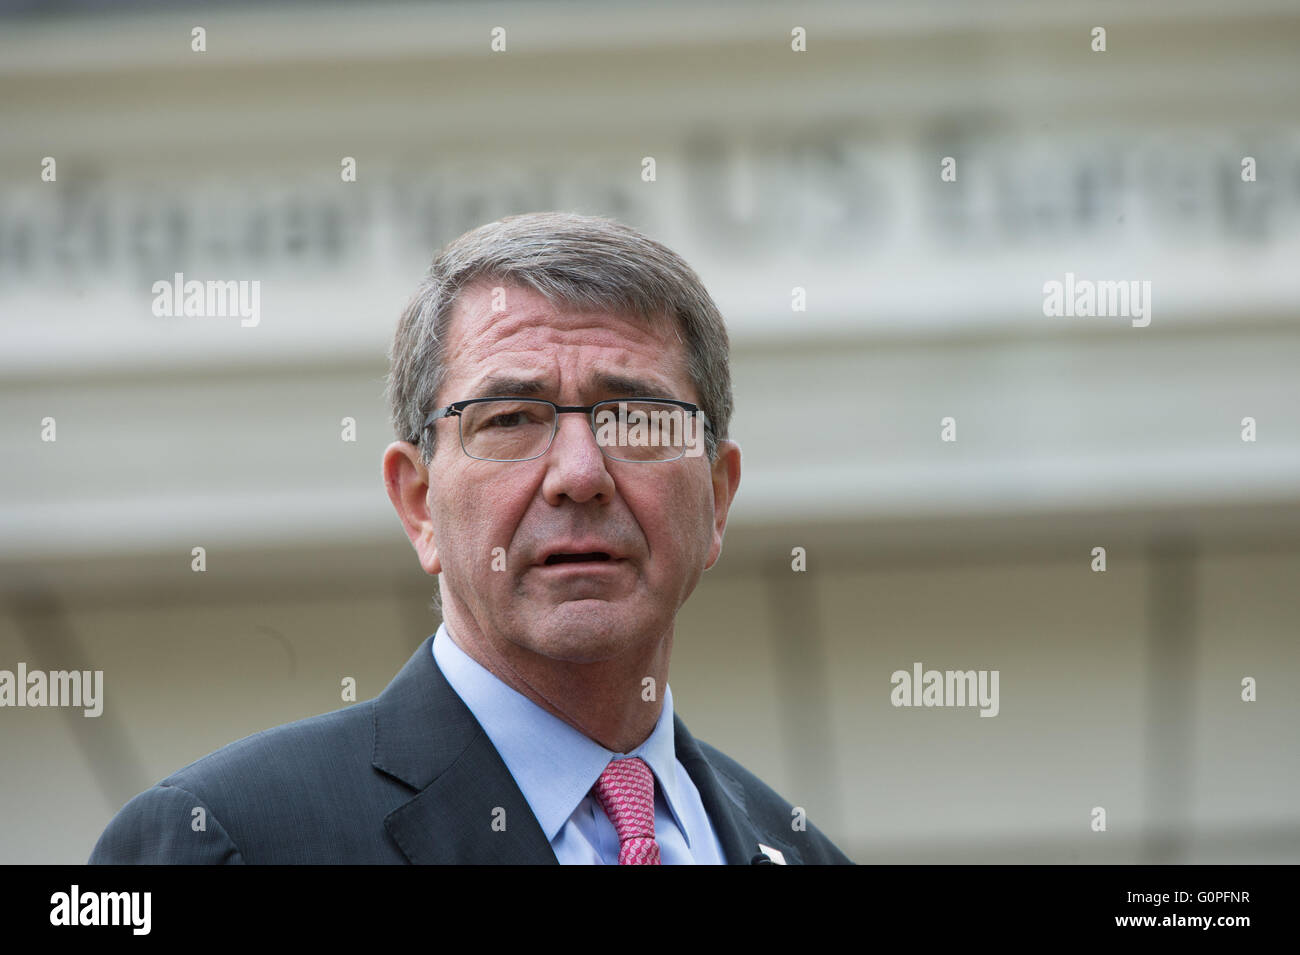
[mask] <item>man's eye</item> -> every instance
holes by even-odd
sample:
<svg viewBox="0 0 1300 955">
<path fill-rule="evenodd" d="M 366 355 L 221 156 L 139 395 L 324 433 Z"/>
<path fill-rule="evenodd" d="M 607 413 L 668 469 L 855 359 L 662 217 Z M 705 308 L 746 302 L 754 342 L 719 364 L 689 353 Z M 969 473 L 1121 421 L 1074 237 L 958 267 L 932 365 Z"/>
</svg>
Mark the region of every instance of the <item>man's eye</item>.
<svg viewBox="0 0 1300 955">
<path fill-rule="evenodd" d="M 523 420 L 526 416 L 524 412 L 513 412 L 495 415 L 487 421 L 485 427 L 492 428 L 508 428 L 520 424 L 525 423 Z"/>
</svg>

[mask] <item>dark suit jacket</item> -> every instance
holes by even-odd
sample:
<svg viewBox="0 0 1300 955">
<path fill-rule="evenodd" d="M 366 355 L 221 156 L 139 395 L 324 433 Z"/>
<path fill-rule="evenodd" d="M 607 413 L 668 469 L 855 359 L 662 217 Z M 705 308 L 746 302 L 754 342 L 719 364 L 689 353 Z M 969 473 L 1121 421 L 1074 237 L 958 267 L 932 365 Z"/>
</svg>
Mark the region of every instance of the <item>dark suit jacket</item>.
<svg viewBox="0 0 1300 955">
<path fill-rule="evenodd" d="M 550 845 L 504 762 L 466 705 L 449 685 L 432 657 L 430 636 L 378 698 L 258 733 L 211 753 L 130 800 L 111 821 L 91 853 L 90 864 L 172 863 L 193 864 L 558 863 Z M 787 864 L 847 863 L 851 861 L 810 823 L 803 832 L 792 830 L 792 806 L 732 759 L 693 738 L 675 716 L 675 753 L 696 785 L 729 864 L 750 864 L 763 844 L 781 851 Z M 505 829 L 492 825 L 504 808 Z"/>
</svg>

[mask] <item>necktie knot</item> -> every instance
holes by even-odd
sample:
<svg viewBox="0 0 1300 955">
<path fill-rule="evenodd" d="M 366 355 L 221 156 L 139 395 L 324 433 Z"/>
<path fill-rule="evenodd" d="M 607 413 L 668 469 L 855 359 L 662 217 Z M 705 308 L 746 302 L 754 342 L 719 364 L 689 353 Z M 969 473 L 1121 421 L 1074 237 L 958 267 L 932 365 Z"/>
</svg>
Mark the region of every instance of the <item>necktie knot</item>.
<svg viewBox="0 0 1300 955">
<path fill-rule="evenodd" d="M 639 864 L 660 865 L 660 850 L 654 834 L 654 776 L 648 765 L 638 757 L 611 760 L 591 791 L 614 826 L 620 842 L 619 865 Z"/>
</svg>

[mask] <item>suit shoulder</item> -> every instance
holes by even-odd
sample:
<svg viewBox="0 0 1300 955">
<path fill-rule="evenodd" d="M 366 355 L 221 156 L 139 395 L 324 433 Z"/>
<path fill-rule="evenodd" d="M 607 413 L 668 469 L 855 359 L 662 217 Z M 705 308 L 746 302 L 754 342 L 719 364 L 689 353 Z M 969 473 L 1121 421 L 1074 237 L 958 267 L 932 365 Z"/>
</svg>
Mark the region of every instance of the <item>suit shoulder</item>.
<svg viewBox="0 0 1300 955">
<path fill-rule="evenodd" d="M 221 747 L 171 774 L 162 781 L 163 785 L 204 787 L 214 785 L 231 776 L 243 778 L 254 773 L 260 777 L 273 779 L 291 773 L 300 774 L 305 770 L 325 770 L 339 766 L 341 761 L 363 758 L 369 766 L 370 748 L 373 741 L 373 700 L 260 731 Z"/>
<path fill-rule="evenodd" d="M 336 834 L 340 820 L 360 807 L 384 805 L 391 783 L 373 769 L 373 700 L 261 731 L 222 747 L 181 768 L 127 803 L 110 823 L 92 853 L 91 862 L 215 862 L 314 861 L 344 848 L 344 838 Z M 201 817 L 207 830 L 194 830 L 194 820 Z"/>
<path fill-rule="evenodd" d="M 219 820 L 201 798 L 180 787 L 160 783 L 134 797 L 115 815 L 97 841 L 87 864 L 133 865 L 138 864 L 243 864 L 242 854 Z"/>
<path fill-rule="evenodd" d="M 696 739 L 696 744 L 719 777 L 722 785 L 729 786 L 742 803 L 753 821 L 772 831 L 787 833 L 786 841 L 798 850 L 805 864 L 853 864 L 851 859 L 812 823 L 805 820 L 805 828 L 799 829 L 791 825 L 796 819 L 795 806 L 741 764 L 712 745 Z"/>
</svg>

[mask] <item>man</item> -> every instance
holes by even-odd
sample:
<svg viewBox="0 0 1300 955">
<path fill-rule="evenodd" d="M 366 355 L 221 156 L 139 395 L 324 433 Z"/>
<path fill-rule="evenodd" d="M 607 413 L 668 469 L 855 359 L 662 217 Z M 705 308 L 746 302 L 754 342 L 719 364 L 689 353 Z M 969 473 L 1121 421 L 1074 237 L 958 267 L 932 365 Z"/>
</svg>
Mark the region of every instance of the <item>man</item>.
<svg viewBox="0 0 1300 955">
<path fill-rule="evenodd" d="M 799 811 L 719 751 L 694 740 L 673 710 L 668 678 L 676 614 L 721 550 L 727 515 L 740 480 L 740 449 L 727 435 L 732 404 L 726 331 L 717 308 L 693 271 L 672 251 L 611 220 L 553 213 L 509 217 L 469 232 L 442 249 L 398 325 L 388 395 L 398 440 L 386 450 L 382 468 L 387 492 L 426 573 L 438 576 L 443 622 L 377 699 L 251 736 L 199 760 L 129 802 L 100 837 L 91 862 L 729 864 L 850 862 Z"/>
</svg>

